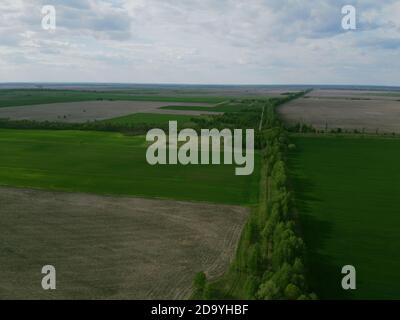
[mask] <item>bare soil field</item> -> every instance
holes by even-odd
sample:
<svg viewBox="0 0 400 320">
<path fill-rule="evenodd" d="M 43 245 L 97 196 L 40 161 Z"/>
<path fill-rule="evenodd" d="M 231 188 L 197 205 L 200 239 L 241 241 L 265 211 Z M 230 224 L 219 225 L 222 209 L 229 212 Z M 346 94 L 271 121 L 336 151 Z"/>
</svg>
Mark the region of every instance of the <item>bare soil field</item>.
<svg viewBox="0 0 400 320">
<path fill-rule="evenodd" d="M 306 97 L 316 98 L 343 99 L 350 99 L 357 100 L 355 99 L 372 100 L 400 100 L 400 91 L 381 91 L 359 90 L 349 90 L 327 89 L 315 89 L 306 95 Z"/>
<path fill-rule="evenodd" d="M 309 124 L 319 129 L 324 129 L 328 124 L 328 130 L 340 128 L 348 130 L 361 130 L 365 129 L 366 132 L 377 132 L 375 131 L 390 133 L 400 133 L 400 102 L 392 100 L 355 100 L 343 99 L 302 98 L 293 101 L 280 107 L 279 112 L 283 120 L 290 124 L 302 123 Z"/>
<path fill-rule="evenodd" d="M 136 101 L 89 101 L 87 102 L 78 102 L 60 103 L 0 108 L 0 119 L 21 120 L 52 121 L 75 123 L 82 123 L 90 121 L 110 119 L 136 113 L 151 113 L 174 114 L 188 115 L 219 114 L 218 112 L 207 111 L 175 110 L 158 109 L 164 106 L 194 106 L 211 107 L 214 105 L 201 103 L 187 103 Z"/>
<path fill-rule="evenodd" d="M 0 188 L 0 245 L 0 299 L 172 299 L 189 298 L 191 291 L 191 285 L 196 272 L 205 271 L 210 278 L 219 277 L 226 269 L 235 251 L 249 209 L 243 207 L 122 197 L 112 197 L 70 193 L 60 193 L 22 189 Z M 57 290 L 45 291 L 41 288 L 41 267 L 48 264 L 54 265 L 57 271 Z"/>
</svg>

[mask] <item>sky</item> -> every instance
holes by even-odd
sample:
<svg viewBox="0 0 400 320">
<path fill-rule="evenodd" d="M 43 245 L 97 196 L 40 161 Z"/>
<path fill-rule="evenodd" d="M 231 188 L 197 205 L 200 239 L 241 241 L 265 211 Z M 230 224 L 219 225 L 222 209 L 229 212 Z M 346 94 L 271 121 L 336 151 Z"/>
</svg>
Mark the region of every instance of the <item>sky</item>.
<svg viewBox="0 0 400 320">
<path fill-rule="evenodd" d="M 151 83 L 227 84 L 321 84 L 400 85 L 400 0 L 169 0 L 0 0 L 0 82 L 86 82 Z M 343 30 L 342 25 L 342 8 L 345 4 L 356 7 L 357 30 Z M 43 15 L 41 11 L 44 5 L 52 5 L 56 10 L 56 30 L 46 30 L 42 28 Z"/>
</svg>

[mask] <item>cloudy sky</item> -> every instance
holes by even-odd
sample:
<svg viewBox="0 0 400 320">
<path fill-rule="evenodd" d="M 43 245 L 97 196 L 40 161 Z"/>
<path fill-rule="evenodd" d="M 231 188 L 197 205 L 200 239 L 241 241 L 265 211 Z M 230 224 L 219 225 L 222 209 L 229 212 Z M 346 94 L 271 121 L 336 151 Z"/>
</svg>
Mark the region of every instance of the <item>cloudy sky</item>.
<svg viewBox="0 0 400 320">
<path fill-rule="evenodd" d="M 394 0 L 173 0 L 0 0 L 0 82 L 93 82 L 255 84 L 355 84 L 400 85 L 400 0 Z M 352 4 L 357 10 L 357 31 L 346 31 L 341 28 L 342 6 Z M 57 27 L 55 31 L 42 30 L 42 5 L 53 5 L 56 10 Z"/>
</svg>

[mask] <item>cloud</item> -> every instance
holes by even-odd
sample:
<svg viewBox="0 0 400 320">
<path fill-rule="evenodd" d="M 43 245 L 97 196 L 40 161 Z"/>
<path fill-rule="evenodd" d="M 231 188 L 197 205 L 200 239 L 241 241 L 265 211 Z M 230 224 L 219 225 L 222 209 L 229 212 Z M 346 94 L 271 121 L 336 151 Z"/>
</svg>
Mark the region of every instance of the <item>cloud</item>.
<svg viewBox="0 0 400 320">
<path fill-rule="evenodd" d="M 232 83 L 319 83 L 400 84 L 398 72 L 400 47 L 400 2 L 393 0 L 318 0 L 312 1 L 298 0 L 70 0 L 1 0 L 0 9 L 0 81 L 49 81 L 57 77 L 58 81 L 92 81 L 143 82 Z M 357 8 L 357 30 L 348 32 L 341 29 L 341 7 L 349 3 Z M 53 33 L 41 29 L 41 6 L 50 4 L 55 6 L 57 14 L 57 28 Z"/>
</svg>

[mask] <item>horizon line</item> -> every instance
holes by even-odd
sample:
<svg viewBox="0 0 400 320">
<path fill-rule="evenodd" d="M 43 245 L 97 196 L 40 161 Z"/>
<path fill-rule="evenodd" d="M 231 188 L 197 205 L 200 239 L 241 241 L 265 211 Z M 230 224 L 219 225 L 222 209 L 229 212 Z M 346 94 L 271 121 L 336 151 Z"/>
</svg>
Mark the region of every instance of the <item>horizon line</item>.
<svg viewBox="0 0 400 320">
<path fill-rule="evenodd" d="M 240 83 L 236 84 L 222 83 L 191 83 L 157 82 L 108 82 L 76 81 L 11 81 L 9 82 L 0 82 L 0 85 L 24 84 L 55 85 L 67 84 L 96 85 L 143 85 L 178 86 L 228 86 L 232 87 L 249 86 L 276 86 L 274 87 L 283 86 L 299 86 L 303 87 L 334 86 L 338 87 L 342 86 L 351 87 L 381 87 L 396 88 L 400 88 L 400 85 L 372 84 L 355 84 L 343 83 L 339 84 L 329 83 L 323 83 L 319 84 L 313 83 L 280 83 L 274 84 L 252 83 Z"/>
</svg>

